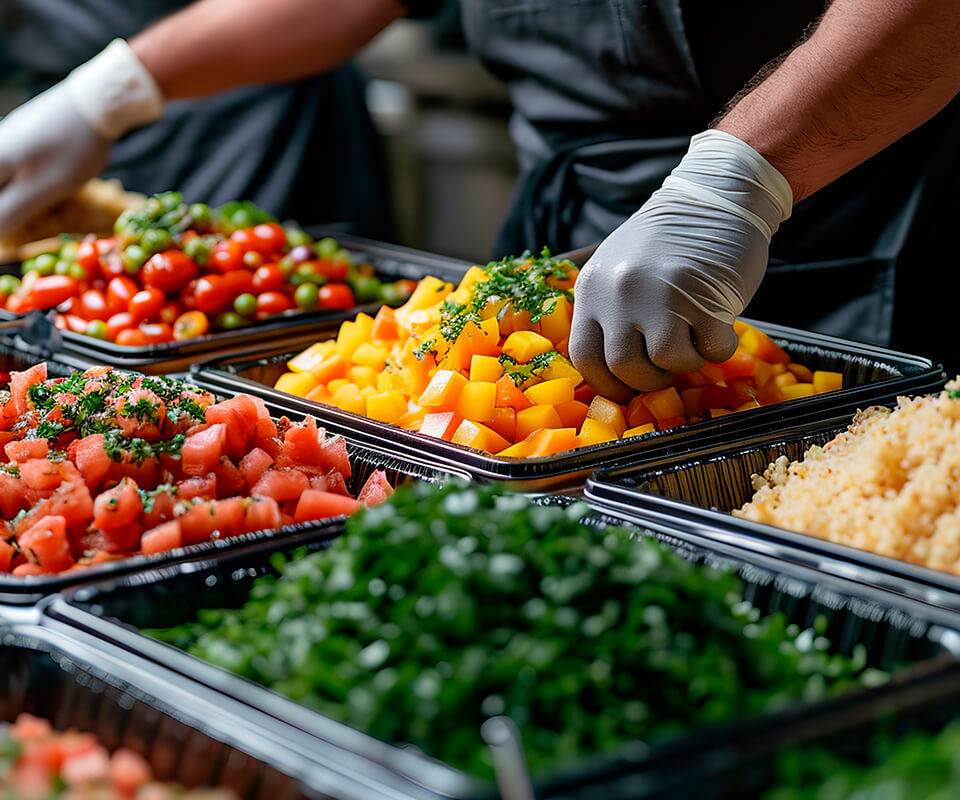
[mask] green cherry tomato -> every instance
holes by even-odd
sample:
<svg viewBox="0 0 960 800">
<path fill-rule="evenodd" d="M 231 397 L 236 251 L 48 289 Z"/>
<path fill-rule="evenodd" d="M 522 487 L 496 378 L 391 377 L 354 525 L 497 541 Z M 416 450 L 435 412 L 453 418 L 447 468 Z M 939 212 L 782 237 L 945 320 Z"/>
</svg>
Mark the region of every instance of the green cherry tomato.
<svg viewBox="0 0 960 800">
<path fill-rule="evenodd" d="M 67 260 L 63 259 L 58 259 L 54 267 L 54 274 L 59 275 L 68 275 L 71 267 L 71 262 Z"/>
<path fill-rule="evenodd" d="M 243 264 L 254 271 L 264 263 L 263 257 L 258 251 L 250 250 L 243 254 Z"/>
<path fill-rule="evenodd" d="M 148 258 L 148 254 L 145 248 L 135 244 L 125 247 L 122 256 L 125 266 L 127 262 L 138 267 L 142 266 Z"/>
<path fill-rule="evenodd" d="M 86 335 L 101 339 L 108 339 L 108 332 L 107 323 L 102 320 L 92 320 L 88 325 L 85 331 Z"/>
<path fill-rule="evenodd" d="M 194 203 L 189 206 L 188 213 L 191 218 L 194 225 L 206 223 L 210 221 L 210 207 L 203 203 Z"/>
<path fill-rule="evenodd" d="M 250 211 L 244 208 L 239 208 L 231 216 L 230 221 L 231 225 L 239 229 L 251 227 L 254 223 L 253 216 Z"/>
<path fill-rule="evenodd" d="M 383 283 L 381 289 L 381 298 L 383 302 L 389 305 L 398 305 L 402 302 L 404 298 L 401 292 L 395 283 Z"/>
<path fill-rule="evenodd" d="M 72 261 L 76 259 L 77 252 L 79 247 L 79 243 L 73 240 L 64 240 L 61 246 L 60 253 L 60 257 L 65 260 Z"/>
<path fill-rule="evenodd" d="M 216 315 L 213 321 L 214 328 L 225 330 L 230 330 L 239 328 L 247 324 L 248 320 L 244 319 L 240 314 L 232 311 L 225 311 Z"/>
<path fill-rule="evenodd" d="M 320 258 L 332 258 L 340 249 L 340 245 L 337 240 L 329 237 L 320 240 L 316 245 L 316 249 L 317 253 Z"/>
<path fill-rule="evenodd" d="M 315 283 L 305 282 L 296 289 L 294 297 L 297 306 L 302 309 L 312 309 L 317 306 L 319 299 L 319 290 Z"/>
<path fill-rule="evenodd" d="M 235 313 L 247 318 L 253 317 L 257 310 L 257 300 L 256 296 L 250 293 L 243 293 L 236 298 L 233 305 Z"/>
<path fill-rule="evenodd" d="M 289 275 L 295 271 L 297 264 L 287 254 L 280 259 L 278 263 L 279 268 L 284 275 Z"/>
<path fill-rule="evenodd" d="M 13 294 L 20 287 L 20 281 L 15 275 L 9 274 L 0 275 L 0 294 L 7 295 Z"/>
<path fill-rule="evenodd" d="M 141 238 L 141 245 L 143 249 L 149 255 L 168 249 L 172 243 L 172 238 L 169 232 L 160 228 L 150 228 L 144 232 Z"/>
<path fill-rule="evenodd" d="M 50 253 L 46 253 L 36 257 L 35 262 L 35 270 L 42 276 L 47 276 L 54 273 L 55 266 L 58 260 L 56 256 Z"/>
<path fill-rule="evenodd" d="M 299 246 L 311 244 L 312 240 L 310 236 L 300 229 L 289 227 L 291 228 L 285 228 L 287 243 L 291 248 Z"/>
<path fill-rule="evenodd" d="M 69 276 L 79 280 L 88 280 L 89 277 L 85 269 L 77 263 L 70 264 Z"/>
<path fill-rule="evenodd" d="M 382 298 L 382 286 L 380 280 L 373 276 L 357 275 L 353 283 L 353 289 L 357 302 L 362 303 L 372 302 Z"/>
</svg>

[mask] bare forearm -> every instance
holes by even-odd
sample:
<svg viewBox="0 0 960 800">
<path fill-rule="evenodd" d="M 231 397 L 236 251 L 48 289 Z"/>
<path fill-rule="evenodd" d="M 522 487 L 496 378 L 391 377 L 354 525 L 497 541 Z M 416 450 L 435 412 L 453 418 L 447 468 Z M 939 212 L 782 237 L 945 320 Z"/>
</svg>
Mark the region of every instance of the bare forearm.
<svg viewBox="0 0 960 800">
<path fill-rule="evenodd" d="M 764 155 L 790 182 L 796 203 L 873 155 L 935 115 L 960 91 L 960 5 L 954 0 L 835 0 L 812 35 L 789 55 L 762 83 L 740 99 L 715 126 L 742 139 Z"/>
<path fill-rule="evenodd" d="M 168 100 L 202 96 L 245 85 L 290 80 L 325 71 L 345 61 L 388 24 L 406 13 L 406 7 L 397 0 L 201 0 L 144 31 L 131 41 L 134 51 L 154 77 Z"/>
</svg>

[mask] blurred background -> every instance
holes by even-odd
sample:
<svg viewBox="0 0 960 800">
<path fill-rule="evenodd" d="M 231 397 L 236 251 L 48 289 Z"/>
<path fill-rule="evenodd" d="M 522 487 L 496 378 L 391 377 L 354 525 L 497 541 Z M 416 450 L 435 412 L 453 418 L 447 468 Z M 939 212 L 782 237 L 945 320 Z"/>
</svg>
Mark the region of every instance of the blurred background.
<svg viewBox="0 0 960 800">
<path fill-rule="evenodd" d="M 381 228 L 362 232 L 446 255 L 484 261 L 492 256 L 493 241 L 510 199 L 516 170 L 513 146 L 507 132 L 509 104 L 505 87 L 464 50 L 457 2 L 447 2 L 443 12 L 429 20 L 403 20 L 392 25 L 354 61 L 365 81 L 366 106 L 384 143 L 393 222 L 392 234 Z M 43 11 L 29 2 L 5 0 L 0 5 L 0 113 L 6 113 L 43 85 L 46 65 L 22 27 L 41 28 Z M 112 30 L 99 31 L 93 46 L 136 29 L 157 12 L 145 7 L 130 11 L 130 20 L 119 19 Z M 121 176 L 130 189 L 146 192 L 185 187 L 135 184 L 147 182 L 136 173 Z M 300 218 L 303 225 L 340 220 Z M 312 183 L 322 189 L 323 175 L 312 176 Z M 65 62 L 50 70 L 51 75 L 72 65 Z M 312 215 L 300 203 L 298 217 Z M 3 36 L 17 30 L 16 44 Z M 76 63 L 88 54 L 77 48 Z M 266 202 L 269 211 L 283 214 Z M 192 197 L 197 200 L 215 200 L 210 197 Z"/>
</svg>

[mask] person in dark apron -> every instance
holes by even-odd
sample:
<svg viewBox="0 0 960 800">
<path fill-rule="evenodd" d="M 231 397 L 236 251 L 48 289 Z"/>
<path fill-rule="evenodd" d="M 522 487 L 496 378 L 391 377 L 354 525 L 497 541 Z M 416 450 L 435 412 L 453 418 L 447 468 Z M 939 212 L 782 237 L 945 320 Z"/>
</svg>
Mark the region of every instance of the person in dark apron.
<svg viewBox="0 0 960 800">
<path fill-rule="evenodd" d="M 910 305 L 929 296 L 915 276 L 950 253 L 952 207 L 943 201 L 957 183 L 957 101 L 930 120 L 910 107 L 911 133 L 898 130 L 892 145 L 795 207 L 787 178 L 740 137 L 708 126 L 761 66 L 786 51 L 821 17 L 822 0 L 777 4 L 748 0 L 713 3 L 708 0 L 461 0 L 465 30 L 471 47 L 508 83 L 517 110 L 511 124 L 524 178 L 497 250 L 501 253 L 548 245 L 557 251 L 605 240 L 580 277 L 571 338 L 572 359 L 594 386 L 611 396 L 664 383 L 672 372 L 728 357 L 734 346 L 732 319 L 757 292 L 749 311 L 756 316 L 877 342 L 932 341 L 931 314 Z M 191 96 L 198 75 L 212 91 L 274 76 L 319 71 L 337 63 L 392 20 L 406 13 L 399 0 L 327 0 L 320 16 L 308 0 L 291 0 L 268 12 L 254 0 L 204 0 L 133 41 L 133 47 L 117 42 L 0 128 L 0 186 L 4 181 L 3 148 L 35 160 L 44 180 L 57 187 L 76 179 L 76 164 L 95 165 L 117 133 L 156 120 L 162 113 L 164 96 Z M 862 0 L 833 0 L 816 31 L 771 74 L 775 79 L 809 44 L 840 33 L 837 53 L 865 41 L 868 52 L 901 56 L 884 45 L 925 34 L 944 45 L 922 54 L 925 73 L 912 80 L 942 90 L 934 75 L 960 76 L 952 61 L 958 13 L 949 4 L 885 2 L 871 23 L 890 26 L 883 35 L 866 33 L 862 17 L 876 9 Z M 349 19 L 348 29 L 316 24 L 309 38 L 268 57 L 255 44 L 307 19 Z M 74 120 L 81 135 L 68 143 L 39 124 L 57 114 Z M 0 190 L 0 225 L 20 187 L 37 203 L 50 187 L 33 185 Z M 858 77 L 841 65 L 828 83 L 844 86 Z M 939 295 L 952 298 L 953 276 L 937 274 Z M 227 13 L 232 14 L 229 43 L 215 42 Z M 699 246 L 702 270 L 677 252 Z M 880 54 L 876 59 L 884 79 L 899 77 Z M 197 41 L 198 29 L 211 47 L 189 49 L 181 40 Z M 615 359 L 601 336 L 616 329 Z M 621 381 L 604 361 L 633 374 Z M 710 266 L 711 247 L 726 259 Z M 656 263 L 630 270 L 653 253 Z M 944 24 L 927 24 L 938 13 Z M 122 87 L 110 75 L 126 76 Z"/>
<path fill-rule="evenodd" d="M 379 239 L 390 239 L 394 233 L 382 146 L 365 107 L 362 80 L 349 64 L 322 75 L 275 85 L 240 88 L 202 99 L 168 103 L 163 118 L 152 125 L 130 131 L 111 148 L 104 176 L 120 179 L 127 189 L 150 194 L 177 188 L 190 199 L 219 204 L 237 199 L 249 199 L 281 219 L 293 219 L 304 225 L 323 223 L 343 224 L 351 232 Z M 0 26 L 11 62 L 24 74 L 34 95 L 62 80 L 73 69 L 99 53 L 113 38 L 133 36 L 152 22 L 189 4 L 187 0 L 82 0 L 4 0 L 0 5 Z"/>
</svg>

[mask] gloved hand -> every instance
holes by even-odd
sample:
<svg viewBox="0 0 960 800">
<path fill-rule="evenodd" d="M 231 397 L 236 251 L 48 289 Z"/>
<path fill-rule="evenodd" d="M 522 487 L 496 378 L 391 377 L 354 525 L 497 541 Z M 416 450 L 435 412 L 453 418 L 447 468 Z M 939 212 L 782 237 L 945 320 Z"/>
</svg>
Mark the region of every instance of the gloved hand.
<svg viewBox="0 0 960 800">
<path fill-rule="evenodd" d="M 35 215 L 68 196 L 86 180 L 99 175 L 105 166 L 111 143 L 132 128 L 158 119 L 163 114 L 163 97 L 153 78 L 124 40 L 116 40 L 97 56 L 75 70 L 62 82 L 15 110 L 0 122 L 0 236 L 16 229 Z"/>
<path fill-rule="evenodd" d="M 695 371 L 707 361 L 720 362 L 733 355 L 738 341 L 732 325 L 758 287 L 765 273 L 771 236 L 792 211 L 792 191 L 786 179 L 750 146 L 726 132 L 710 130 L 693 137 L 688 152 L 662 185 L 638 211 L 603 241 L 578 276 L 569 349 L 574 364 L 594 390 L 614 400 L 626 401 L 638 391 L 654 390 L 669 384 L 672 373 Z"/>
</svg>

